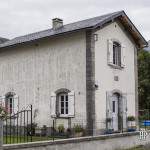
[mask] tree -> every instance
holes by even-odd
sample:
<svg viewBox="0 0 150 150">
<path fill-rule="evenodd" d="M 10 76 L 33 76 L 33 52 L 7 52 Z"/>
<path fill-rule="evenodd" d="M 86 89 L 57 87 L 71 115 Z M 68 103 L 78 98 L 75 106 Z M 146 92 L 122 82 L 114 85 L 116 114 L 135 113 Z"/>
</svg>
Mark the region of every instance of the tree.
<svg viewBox="0 0 150 150">
<path fill-rule="evenodd" d="M 140 50 L 138 53 L 138 81 L 139 85 L 138 83 L 139 100 L 139 109 L 150 109 L 150 54 L 149 52 L 144 50 Z"/>
</svg>

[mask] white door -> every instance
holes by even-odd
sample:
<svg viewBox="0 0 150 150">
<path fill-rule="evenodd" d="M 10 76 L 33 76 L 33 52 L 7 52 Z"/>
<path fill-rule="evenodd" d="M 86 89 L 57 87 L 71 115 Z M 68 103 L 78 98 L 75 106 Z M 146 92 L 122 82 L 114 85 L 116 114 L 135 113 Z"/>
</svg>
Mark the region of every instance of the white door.
<svg viewBox="0 0 150 150">
<path fill-rule="evenodd" d="M 113 94 L 112 101 L 112 126 L 114 130 L 114 131 L 118 131 L 118 100 L 119 98 L 117 94 Z"/>
</svg>

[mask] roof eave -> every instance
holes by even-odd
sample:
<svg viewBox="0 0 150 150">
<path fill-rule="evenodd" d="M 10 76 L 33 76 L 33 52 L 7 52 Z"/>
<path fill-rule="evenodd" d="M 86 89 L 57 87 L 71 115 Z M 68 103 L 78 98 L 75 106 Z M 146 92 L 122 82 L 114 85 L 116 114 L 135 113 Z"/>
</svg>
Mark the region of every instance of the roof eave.
<svg viewBox="0 0 150 150">
<path fill-rule="evenodd" d="M 132 22 L 129 17 L 128 17 L 124 11 L 123 11 L 119 19 L 123 21 L 124 20 L 127 24 L 126 29 L 127 27 L 127 29 L 131 34 L 134 39 L 136 44 L 137 44 L 138 48 L 142 48 L 148 45 L 148 44 L 144 37 L 143 36 Z"/>
<path fill-rule="evenodd" d="M 112 22 L 117 18 L 120 20 L 122 20 L 122 18 L 125 18 L 127 23 L 127 26 L 129 27 L 126 27 L 131 34 L 138 48 L 142 48 L 148 45 L 147 41 L 145 39 L 138 30 L 129 18 L 124 11 L 120 11 L 120 12 L 111 16 L 110 18 L 106 19 L 95 26 L 93 27 L 94 29 L 100 27 L 100 28 L 102 27 L 107 23 Z M 136 36 L 133 35 L 136 34 Z"/>
</svg>

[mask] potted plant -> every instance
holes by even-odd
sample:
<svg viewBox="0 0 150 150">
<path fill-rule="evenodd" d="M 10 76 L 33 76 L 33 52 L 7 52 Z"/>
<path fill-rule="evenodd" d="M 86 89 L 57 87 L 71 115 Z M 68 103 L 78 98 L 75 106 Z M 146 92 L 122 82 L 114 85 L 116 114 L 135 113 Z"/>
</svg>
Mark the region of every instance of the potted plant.
<svg viewBox="0 0 150 150">
<path fill-rule="evenodd" d="M 58 127 L 58 132 L 60 133 L 64 133 L 65 129 L 63 124 L 60 124 Z"/>
<path fill-rule="evenodd" d="M 135 117 L 133 116 L 128 116 L 127 118 L 128 128 L 128 132 L 132 132 L 136 130 L 135 119 Z"/>
<path fill-rule="evenodd" d="M 74 135 L 75 137 L 79 137 L 83 136 L 84 129 L 83 129 L 81 125 L 77 124 L 73 126 L 75 127 L 73 129 L 75 134 Z"/>
</svg>

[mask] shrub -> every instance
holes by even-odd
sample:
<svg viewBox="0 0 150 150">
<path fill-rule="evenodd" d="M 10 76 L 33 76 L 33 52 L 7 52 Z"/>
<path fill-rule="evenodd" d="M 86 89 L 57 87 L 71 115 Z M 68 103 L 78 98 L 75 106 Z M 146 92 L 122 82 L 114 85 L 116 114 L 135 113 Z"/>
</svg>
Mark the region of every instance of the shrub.
<svg viewBox="0 0 150 150">
<path fill-rule="evenodd" d="M 8 113 L 4 107 L 0 106 L 0 119 L 2 120 L 6 118 L 8 114 Z"/>
<path fill-rule="evenodd" d="M 74 125 L 74 129 L 75 133 L 83 132 L 83 130 L 82 126 L 77 124 L 78 125 Z"/>
<path fill-rule="evenodd" d="M 37 127 L 37 123 L 32 123 L 32 125 L 30 124 L 27 125 L 28 131 L 28 135 L 35 135 L 35 128 Z"/>
<path fill-rule="evenodd" d="M 135 117 L 133 116 L 128 116 L 127 119 L 127 121 L 135 121 Z"/>
<path fill-rule="evenodd" d="M 64 133 L 64 131 L 65 129 L 63 124 L 61 124 L 58 126 L 58 130 L 60 133 Z"/>
</svg>

